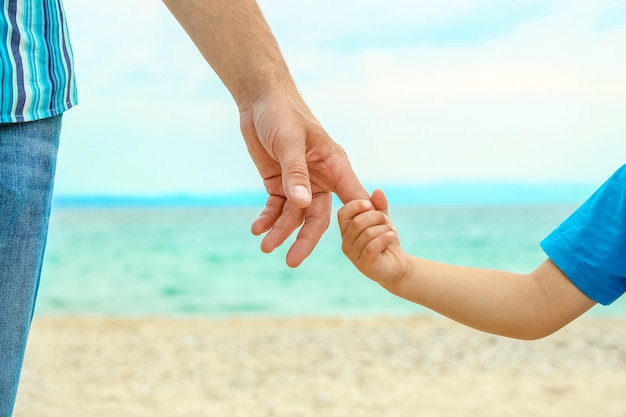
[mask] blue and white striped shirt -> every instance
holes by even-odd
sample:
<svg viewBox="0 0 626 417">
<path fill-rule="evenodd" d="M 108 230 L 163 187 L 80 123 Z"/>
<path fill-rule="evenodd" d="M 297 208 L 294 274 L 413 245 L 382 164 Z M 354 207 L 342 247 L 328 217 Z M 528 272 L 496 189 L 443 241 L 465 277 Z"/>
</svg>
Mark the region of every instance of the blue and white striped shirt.
<svg viewBox="0 0 626 417">
<path fill-rule="evenodd" d="M 61 0 L 3 0 L 0 18 L 0 123 L 8 123 L 37 120 L 57 115 L 74 106 L 77 101 L 72 52 L 69 40 L 65 17 Z"/>
</svg>

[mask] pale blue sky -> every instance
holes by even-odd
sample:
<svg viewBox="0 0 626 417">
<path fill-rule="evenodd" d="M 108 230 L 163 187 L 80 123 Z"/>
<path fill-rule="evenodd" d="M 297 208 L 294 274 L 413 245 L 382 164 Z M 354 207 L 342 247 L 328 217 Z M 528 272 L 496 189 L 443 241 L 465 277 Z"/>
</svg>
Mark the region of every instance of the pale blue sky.
<svg viewBox="0 0 626 417">
<path fill-rule="evenodd" d="M 330 134 L 345 147 L 356 171 L 366 184 L 424 184 L 455 181 L 576 182 L 599 183 L 626 161 L 626 1 L 550 0 L 505 1 L 479 0 L 404 1 L 260 0 L 260 4 L 277 37 L 302 94 Z M 65 0 L 77 66 L 80 105 L 66 114 L 56 185 L 57 194 L 193 194 L 258 189 L 261 184 L 239 134 L 236 108 L 230 96 L 159 0 L 89 2 Z"/>
</svg>

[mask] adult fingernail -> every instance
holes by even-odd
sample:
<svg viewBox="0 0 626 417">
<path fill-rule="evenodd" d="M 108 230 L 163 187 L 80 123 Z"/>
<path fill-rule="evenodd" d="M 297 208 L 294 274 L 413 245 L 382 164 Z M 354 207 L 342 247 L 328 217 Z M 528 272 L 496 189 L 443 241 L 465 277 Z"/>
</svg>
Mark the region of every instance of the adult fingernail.
<svg viewBox="0 0 626 417">
<path fill-rule="evenodd" d="M 298 186 L 293 187 L 292 192 L 293 197 L 300 200 L 304 201 L 308 201 L 312 198 L 307 188 L 301 185 L 296 185 Z"/>
</svg>

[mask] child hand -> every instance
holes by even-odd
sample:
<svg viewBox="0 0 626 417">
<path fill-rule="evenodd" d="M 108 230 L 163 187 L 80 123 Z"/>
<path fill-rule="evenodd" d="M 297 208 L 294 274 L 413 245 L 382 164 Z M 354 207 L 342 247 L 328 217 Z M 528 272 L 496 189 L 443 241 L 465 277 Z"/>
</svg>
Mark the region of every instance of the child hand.
<svg viewBox="0 0 626 417">
<path fill-rule="evenodd" d="M 365 200 L 354 200 L 348 203 L 338 211 L 338 219 L 342 237 L 342 250 L 361 273 L 384 286 L 396 283 L 406 275 L 408 268 L 408 262 L 406 254 L 401 249 L 398 236 L 388 216 L 388 204 L 384 193 L 380 190 L 375 190 L 371 197 L 371 201 Z"/>
</svg>

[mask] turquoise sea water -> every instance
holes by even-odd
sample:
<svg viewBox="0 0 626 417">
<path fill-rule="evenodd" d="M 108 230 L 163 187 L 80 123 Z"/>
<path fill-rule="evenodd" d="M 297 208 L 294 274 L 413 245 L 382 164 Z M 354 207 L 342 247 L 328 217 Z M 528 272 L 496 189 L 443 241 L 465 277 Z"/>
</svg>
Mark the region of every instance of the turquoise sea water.
<svg viewBox="0 0 626 417">
<path fill-rule="evenodd" d="M 57 208 L 53 210 L 37 310 L 39 315 L 86 314 L 130 316 L 190 314 L 212 316 L 241 315 L 306 315 L 325 316 L 430 314 L 425 309 L 393 296 L 360 274 L 341 253 L 339 235 L 335 218 L 313 255 L 298 269 L 290 269 L 283 263 L 287 248 L 283 247 L 268 255 L 259 251 L 260 238 L 250 235 L 249 226 L 261 208 L 254 207 L 222 207 L 154 208 L 112 207 L 106 208 Z M 575 209 L 575 205 L 532 205 L 422 206 L 400 206 L 393 209 L 392 216 L 406 251 L 416 255 L 451 263 L 524 272 L 531 271 L 546 258 L 537 243 Z M 593 309 L 590 314 L 622 315 L 626 313 L 626 304 L 618 302 L 610 307 Z"/>
</svg>

